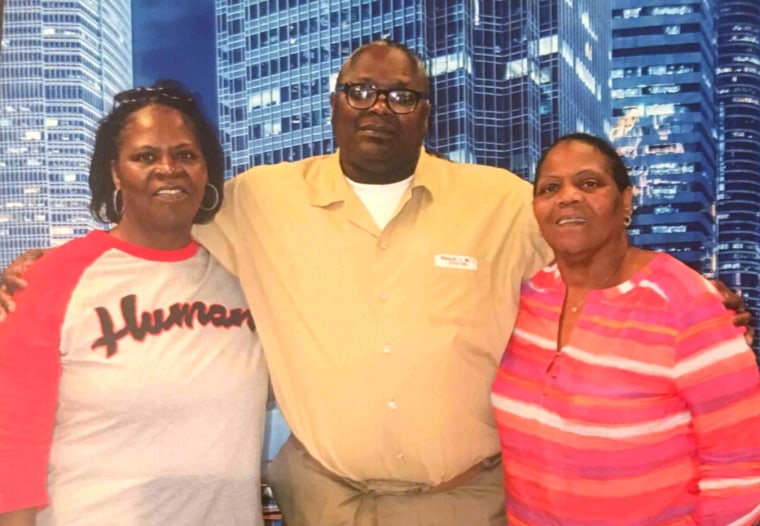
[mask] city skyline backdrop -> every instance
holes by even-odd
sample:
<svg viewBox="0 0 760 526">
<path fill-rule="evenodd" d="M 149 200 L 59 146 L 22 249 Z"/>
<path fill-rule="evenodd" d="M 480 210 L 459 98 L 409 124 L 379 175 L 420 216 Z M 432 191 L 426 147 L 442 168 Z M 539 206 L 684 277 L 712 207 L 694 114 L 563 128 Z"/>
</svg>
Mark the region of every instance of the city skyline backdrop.
<svg viewBox="0 0 760 526">
<path fill-rule="evenodd" d="M 334 151 L 328 100 L 339 66 L 356 46 L 381 37 L 403 42 L 423 56 L 431 78 L 433 109 L 427 147 L 454 160 L 501 166 L 529 179 L 541 151 L 563 133 L 585 131 L 610 138 L 625 156 L 637 190 L 636 211 L 630 233 L 633 244 L 669 252 L 706 275 L 715 275 L 743 293 L 759 324 L 760 277 L 760 4 L 755 0 L 539 0 L 452 1 L 372 0 L 201 0 L 181 3 L 143 0 L 7 0 L 0 70 L 0 259 L 2 266 L 27 247 L 54 245 L 96 226 L 86 213 L 86 166 L 97 117 L 106 111 L 114 91 L 168 77 L 177 78 L 199 93 L 210 118 L 217 123 L 227 158 L 227 178 L 256 165 L 291 160 Z"/>
</svg>

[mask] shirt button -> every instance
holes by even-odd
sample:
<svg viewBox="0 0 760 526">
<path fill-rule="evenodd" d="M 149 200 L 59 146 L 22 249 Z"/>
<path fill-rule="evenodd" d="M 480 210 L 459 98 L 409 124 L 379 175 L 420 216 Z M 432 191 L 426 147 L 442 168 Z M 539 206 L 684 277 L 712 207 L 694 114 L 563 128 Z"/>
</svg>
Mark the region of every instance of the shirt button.
<svg viewBox="0 0 760 526">
<path fill-rule="evenodd" d="M 397 452 L 397 458 L 399 459 L 403 459 L 404 457 L 404 456 L 403 452 L 399 452 L 398 454 Z"/>
<path fill-rule="evenodd" d="M 380 293 L 380 299 L 384 301 L 387 299 L 387 292 L 384 291 Z"/>
<path fill-rule="evenodd" d="M 392 410 L 398 409 L 397 408 L 397 403 L 394 401 L 392 400 L 388 402 L 388 407 Z"/>
<path fill-rule="evenodd" d="M 381 242 L 379 246 L 380 248 L 384 250 L 387 249 L 388 246 L 386 242 Z"/>
<path fill-rule="evenodd" d="M 390 354 L 392 349 L 392 347 L 390 344 L 386 344 L 383 348 L 383 352 L 386 354 Z"/>
</svg>

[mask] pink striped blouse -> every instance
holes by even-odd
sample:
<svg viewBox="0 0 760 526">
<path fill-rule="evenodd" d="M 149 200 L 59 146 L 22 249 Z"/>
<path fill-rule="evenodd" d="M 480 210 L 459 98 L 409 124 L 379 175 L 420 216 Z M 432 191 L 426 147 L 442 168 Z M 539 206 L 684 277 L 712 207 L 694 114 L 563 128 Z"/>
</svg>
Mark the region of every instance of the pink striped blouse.
<svg viewBox="0 0 760 526">
<path fill-rule="evenodd" d="M 559 320 L 565 289 L 556 266 L 547 267 L 523 286 L 519 317 L 493 385 L 492 400 L 503 453 L 509 526 L 530 525 L 596 526 L 631 525 L 753 525 L 760 517 L 760 374 L 754 357 L 714 288 L 693 271 L 670 256 L 659 254 L 630 280 L 612 288 L 590 292 L 567 346 L 557 350 Z"/>
</svg>

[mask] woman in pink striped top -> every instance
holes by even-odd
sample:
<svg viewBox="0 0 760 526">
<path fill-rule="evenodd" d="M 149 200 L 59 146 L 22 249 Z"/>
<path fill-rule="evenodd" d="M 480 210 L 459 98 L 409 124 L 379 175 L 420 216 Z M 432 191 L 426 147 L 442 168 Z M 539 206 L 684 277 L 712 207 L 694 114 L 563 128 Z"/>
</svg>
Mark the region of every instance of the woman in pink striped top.
<svg viewBox="0 0 760 526">
<path fill-rule="evenodd" d="M 556 261 L 523 286 L 519 318 L 493 385 L 492 400 L 501 438 L 507 493 L 507 512 L 510 526 L 528 525 L 752 525 L 760 519 L 760 376 L 755 358 L 714 288 L 695 272 L 668 255 L 630 247 L 626 231 L 632 212 L 632 189 L 625 166 L 613 148 L 601 139 L 583 134 L 574 134 L 558 139 L 538 163 L 533 209 L 544 236 L 555 252 Z"/>
</svg>

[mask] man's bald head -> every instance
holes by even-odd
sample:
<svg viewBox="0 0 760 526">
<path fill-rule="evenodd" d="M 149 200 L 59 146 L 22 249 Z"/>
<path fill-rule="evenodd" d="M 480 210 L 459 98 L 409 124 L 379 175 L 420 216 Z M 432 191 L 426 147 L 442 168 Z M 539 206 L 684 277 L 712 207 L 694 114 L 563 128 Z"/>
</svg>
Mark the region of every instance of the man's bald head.
<svg viewBox="0 0 760 526">
<path fill-rule="evenodd" d="M 420 77 L 426 93 L 430 93 L 430 85 L 424 63 L 417 53 L 405 45 L 391 40 L 376 40 L 361 46 L 352 52 L 343 64 L 337 78 L 336 84 L 341 84 L 346 73 L 361 55 L 370 49 L 381 47 L 396 49 L 404 53 L 412 64 L 415 71 Z"/>
</svg>

